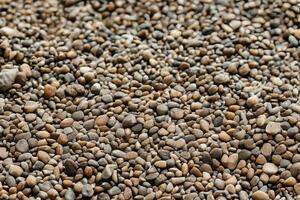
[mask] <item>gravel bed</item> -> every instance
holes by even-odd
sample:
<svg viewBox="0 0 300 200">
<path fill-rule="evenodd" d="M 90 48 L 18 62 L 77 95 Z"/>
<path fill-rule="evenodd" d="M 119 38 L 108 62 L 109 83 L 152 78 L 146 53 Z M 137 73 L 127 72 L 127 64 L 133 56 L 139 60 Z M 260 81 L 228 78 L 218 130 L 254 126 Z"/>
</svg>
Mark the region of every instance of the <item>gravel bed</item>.
<svg viewBox="0 0 300 200">
<path fill-rule="evenodd" d="M 0 200 L 73 200 L 77 199 L 100 200 L 182 200 L 300 200 L 300 52 L 300 0 L 92 0 L 0 0 Z"/>
</svg>

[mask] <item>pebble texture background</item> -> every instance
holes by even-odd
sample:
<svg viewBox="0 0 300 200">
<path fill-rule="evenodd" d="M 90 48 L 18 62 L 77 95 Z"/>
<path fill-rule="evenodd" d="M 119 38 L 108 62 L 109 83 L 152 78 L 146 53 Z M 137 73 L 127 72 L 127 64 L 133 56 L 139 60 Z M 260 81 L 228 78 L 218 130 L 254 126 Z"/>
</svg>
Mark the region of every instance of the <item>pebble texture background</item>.
<svg viewBox="0 0 300 200">
<path fill-rule="evenodd" d="M 300 200 L 300 102 L 299 98 L 300 82 L 299 52 L 300 28 L 300 0 L 253 0 L 249 1 L 229 0 L 118 0 L 111 1 L 95 0 L 0 0 L 0 199 L 21 200 L 61 199 L 122 200 L 171 200 L 175 199 L 192 200 L 223 200 L 230 199 L 249 200 Z"/>
</svg>

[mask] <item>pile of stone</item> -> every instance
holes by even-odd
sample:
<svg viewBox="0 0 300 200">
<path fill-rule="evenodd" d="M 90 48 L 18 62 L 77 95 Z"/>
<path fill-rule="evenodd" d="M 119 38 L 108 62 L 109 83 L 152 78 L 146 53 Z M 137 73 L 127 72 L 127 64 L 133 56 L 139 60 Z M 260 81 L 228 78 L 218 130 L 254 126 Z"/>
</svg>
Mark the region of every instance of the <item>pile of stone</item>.
<svg viewBox="0 0 300 200">
<path fill-rule="evenodd" d="M 300 102 L 299 98 L 300 84 L 300 25 L 300 4 L 298 0 L 250 1 L 228 0 L 160 0 L 117 0 L 111 1 L 89 0 L 50 0 L 44 1 L 22 0 L 0 0 L 0 199 L 14 199 L 31 200 L 38 199 L 145 200 L 201 199 L 216 200 L 237 199 L 244 200 L 295 199 L 300 200 Z"/>
</svg>

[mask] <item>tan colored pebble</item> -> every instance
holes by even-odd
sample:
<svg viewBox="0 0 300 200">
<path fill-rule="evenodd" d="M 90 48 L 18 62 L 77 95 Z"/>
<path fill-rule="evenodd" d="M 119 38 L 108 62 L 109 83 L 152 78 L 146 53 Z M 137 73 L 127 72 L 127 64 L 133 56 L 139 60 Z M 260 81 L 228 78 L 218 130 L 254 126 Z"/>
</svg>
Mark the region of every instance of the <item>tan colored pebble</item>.
<svg viewBox="0 0 300 200">
<path fill-rule="evenodd" d="M 300 183 L 296 183 L 294 186 L 294 190 L 298 196 L 299 194 L 300 196 Z"/>
<path fill-rule="evenodd" d="M 37 180 L 35 176 L 31 175 L 29 175 L 26 179 L 26 184 L 30 187 L 32 187 L 36 185 L 37 184 Z"/>
<path fill-rule="evenodd" d="M 53 86 L 48 84 L 44 86 L 44 95 L 47 99 L 48 98 L 55 96 L 56 92 L 56 88 Z"/>
<path fill-rule="evenodd" d="M 288 178 L 285 180 L 284 180 L 283 184 L 286 186 L 293 186 L 298 183 L 297 182 L 297 181 L 294 177 L 290 177 Z"/>
<path fill-rule="evenodd" d="M 166 168 L 167 164 L 166 161 L 161 161 L 163 160 L 159 161 L 157 161 L 153 164 L 157 167 L 160 168 Z"/>
<path fill-rule="evenodd" d="M 181 169 L 183 176 L 186 176 L 188 174 L 189 168 L 187 164 L 185 163 L 183 163 Z"/>
<path fill-rule="evenodd" d="M 272 153 L 272 145 L 270 143 L 267 143 L 263 144 L 263 145 L 261 149 L 261 153 L 265 156 L 270 156 Z"/>
<path fill-rule="evenodd" d="M 106 125 L 109 119 L 107 115 L 100 115 L 102 116 L 98 116 L 95 121 L 96 125 L 101 126 L 102 126 Z"/>
<path fill-rule="evenodd" d="M 63 185 L 65 188 L 72 187 L 73 187 L 74 183 L 70 180 L 63 180 Z M 75 186 L 77 184 L 76 182 Z M 75 190 L 75 187 L 74 188 Z"/>
<path fill-rule="evenodd" d="M 15 177 L 19 177 L 23 174 L 23 170 L 20 166 L 14 165 L 10 165 L 9 170 L 9 174 L 10 174 Z"/>
<path fill-rule="evenodd" d="M 266 131 L 266 132 L 272 135 L 275 135 L 281 132 L 282 129 L 281 128 L 280 123 L 276 122 L 270 122 L 267 124 Z"/>
<path fill-rule="evenodd" d="M 252 196 L 253 200 L 269 200 L 269 198 L 268 194 L 262 191 L 257 191 L 253 193 Z"/>
<path fill-rule="evenodd" d="M 292 30 L 291 33 L 298 39 L 300 39 L 300 29 L 294 29 L 296 30 Z"/>
<path fill-rule="evenodd" d="M 63 120 L 62 120 L 60 124 L 61 127 L 64 128 L 69 127 L 73 124 L 74 120 L 71 118 L 67 118 Z"/>
<path fill-rule="evenodd" d="M 205 119 L 201 119 L 199 123 L 200 125 L 200 127 L 203 131 L 208 132 L 209 130 L 209 124 Z"/>
<path fill-rule="evenodd" d="M 37 137 L 42 139 L 46 139 L 50 137 L 50 133 L 47 131 L 38 131 L 36 134 Z"/>
<path fill-rule="evenodd" d="M 255 162 L 256 162 L 256 163 L 261 165 L 266 163 L 267 162 L 266 158 L 262 155 L 261 154 L 259 155 L 258 156 Z"/>
<path fill-rule="evenodd" d="M 44 151 L 38 151 L 37 155 L 38 159 L 45 163 L 48 163 L 50 159 L 50 156 L 48 155 L 49 154 Z"/>
<path fill-rule="evenodd" d="M 201 192 L 205 190 L 205 189 L 202 183 L 200 182 L 195 182 L 195 186 L 197 190 L 197 191 Z"/>
<path fill-rule="evenodd" d="M 225 131 L 221 131 L 219 135 L 220 140 L 226 142 L 232 141 L 231 140 L 230 134 L 229 136 Z"/>
<path fill-rule="evenodd" d="M 258 117 L 256 121 L 256 124 L 260 127 L 264 126 L 266 122 L 266 116 L 265 115 L 262 115 L 258 116 Z"/>
<path fill-rule="evenodd" d="M 131 151 L 132 152 L 127 152 L 124 158 L 126 160 L 132 160 L 137 158 L 138 156 L 137 152 Z"/>
<path fill-rule="evenodd" d="M 91 177 L 93 175 L 93 171 L 92 167 L 88 166 L 86 166 L 84 170 L 84 173 L 86 177 Z"/>
<path fill-rule="evenodd" d="M 79 193 L 83 192 L 82 191 L 83 184 L 81 182 L 77 182 L 76 184 L 75 182 L 74 188 L 75 192 Z"/>
<path fill-rule="evenodd" d="M 198 168 L 194 167 L 189 171 L 196 176 L 197 177 L 203 176 L 202 175 L 202 174 L 200 170 Z"/>
<path fill-rule="evenodd" d="M 250 107 L 252 107 L 258 103 L 258 98 L 255 94 L 254 96 L 251 96 L 251 97 L 247 99 L 247 105 Z"/>
<path fill-rule="evenodd" d="M 233 154 L 228 157 L 227 165 L 230 170 L 234 170 L 236 167 L 238 163 L 238 154 L 236 153 Z"/>
<path fill-rule="evenodd" d="M 265 163 L 263 166 L 263 170 L 266 174 L 271 175 L 276 174 L 278 171 L 278 167 L 272 163 Z"/>
<path fill-rule="evenodd" d="M 61 133 L 58 138 L 57 141 L 58 143 L 64 145 L 68 143 L 68 136 L 65 134 Z"/>
</svg>

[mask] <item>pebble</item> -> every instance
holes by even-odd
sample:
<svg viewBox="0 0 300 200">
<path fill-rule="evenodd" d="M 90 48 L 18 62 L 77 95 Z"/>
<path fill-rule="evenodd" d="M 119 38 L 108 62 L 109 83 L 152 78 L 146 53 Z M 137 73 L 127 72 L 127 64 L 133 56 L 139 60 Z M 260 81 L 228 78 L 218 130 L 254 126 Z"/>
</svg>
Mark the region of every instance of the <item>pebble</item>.
<svg viewBox="0 0 300 200">
<path fill-rule="evenodd" d="M 72 160 L 70 159 L 68 159 L 64 162 L 65 172 L 68 176 L 75 176 L 77 171 L 77 167 L 76 163 Z"/>
<path fill-rule="evenodd" d="M 15 178 L 13 176 L 7 175 L 5 178 L 5 180 L 6 184 L 10 187 L 15 187 L 17 185 L 16 182 Z"/>
<path fill-rule="evenodd" d="M 248 160 L 251 156 L 252 155 L 251 151 L 247 150 L 241 150 L 238 155 L 240 160 Z"/>
<path fill-rule="evenodd" d="M 291 34 L 288 38 L 288 40 L 292 45 L 293 46 L 298 46 L 299 42 L 297 39 L 298 38 L 296 38 L 292 35 Z"/>
<path fill-rule="evenodd" d="M 169 109 L 167 105 L 163 104 L 161 104 L 157 106 L 156 110 L 158 115 L 164 115 L 168 114 Z"/>
<path fill-rule="evenodd" d="M 297 182 L 297 181 L 294 177 L 291 177 L 287 178 L 286 181 L 285 179 L 283 184 L 286 186 L 294 186 Z"/>
<path fill-rule="evenodd" d="M 262 191 L 257 191 L 253 193 L 252 196 L 253 200 L 269 200 L 270 199 L 267 193 L 266 193 Z"/>
<path fill-rule="evenodd" d="M 262 115 L 258 116 L 258 117 L 256 121 L 256 123 L 259 127 L 263 127 L 265 125 L 266 121 L 266 116 L 265 115 Z"/>
<path fill-rule="evenodd" d="M 129 152 L 127 152 L 124 157 L 125 160 L 133 160 L 137 158 L 138 157 L 138 153 L 133 151 Z"/>
<path fill-rule="evenodd" d="M 182 32 L 181 34 L 181 31 L 175 29 L 175 30 L 170 31 L 170 35 L 176 38 L 181 36 Z"/>
<path fill-rule="evenodd" d="M 98 83 L 97 83 L 93 84 L 93 86 L 91 88 L 91 92 L 95 94 L 99 94 L 99 93 L 101 89 L 101 85 Z"/>
<path fill-rule="evenodd" d="M 221 148 L 216 148 L 212 149 L 210 153 L 211 157 L 217 159 L 221 159 L 223 153 Z"/>
<path fill-rule="evenodd" d="M 270 156 L 272 153 L 272 145 L 270 143 L 267 143 L 263 144 L 263 145 L 261 149 L 261 153 L 265 156 Z"/>
<path fill-rule="evenodd" d="M 24 63 L 25 64 L 20 65 L 20 71 L 25 73 L 26 77 L 28 78 L 32 76 L 32 72 L 31 68 L 28 64 Z"/>
<path fill-rule="evenodd" d="M 269 175 L 273 175 L 277 173 L 278 172 L 278 168 L 275 164 L 271 163 L 265 163 L 263 166 L 263 172 L 264 172 Z"/>
<path fill-rule="evenodd" d="M 228 161 L 227 164 L 228 162 L 228 167 L 230 170 L 234 170 L 236 168 L 238 161 L 239 157 L 238 154 L 233 154 L 228 157 Z"/>
<path fill-rule="evenodd" d="M 247 104 L 250 108 L 251 107 L 255 106 L 258 102 L 258 97 L 255 95 L 247 99 Z"/>
<path fill-rule="evenodd" d="M 137 123 L 137 120 L 135 116 L 133 115 L 129 115 L 127 116 L 123 119 L 123 120 L 122 124 L 124 128 L 129 128 L 133 126 Z"/>
<path fill-rule="evenodd" d="M 37 136 L 40 138 L 44 138 L 45 139 L 50 137 L 50 133 L 47 131 L 39 131 L 36 133 L 36 137 Z"/>
<path fill-rule="evenodd" d="M 300 39 L 300 30 L 298 29 L 294 29 L 296 30 L 292 30 L 291 33 L 298 39 Z"/>
<path fill-rule="evenodd" d="M 297 195 L 300 195 L 300 183 L 296 183 L 294 186 L 294 189 Z"/>
<path fill-rule="evenodd" d="M 29 150 L 29 146 L 26 140 L 24 139 L 20 139 L 16 144 L 16 150 L 23 153 L 27 152 Z"/>
<path fill-rule="evenodd" d="M 175 147 L 181 149 L 179 148 L 183 148 L 186 144 L 186 141 L 185 140 L 181 138 L 181 139 L 175 141 L 174 145 Z"/>
<path fill-rule="evenodd" d="M 167 162 L 165 161 L 158 161 L 154 163 L 155 166 L 159 168 L 166 168 L 167 166 Z"/>
<path fill-rule="evenodd" d="M 23 170 L 20 166 L 14 165 L 10 165 L 9 170 L 9 174 L 10 174 L 15 177 L 19 177 L 23 174 Z"/>
<path fill-rule="evenodd" d="M 79 121 L 83 119 L 84 117 L 84 113 L 81 111 L 77 111 L 72 114 L 72 118 L 76 121 Z"/>
<path fill-rule="evenodd" d="M 228 74 L 224 73 L 220 74 L 219 74 L 214 77 L 214 82 L 217 84 L 224 84 L 230 82 L 230 78 Z"/>
<path fill-rule="evenodd" d="M 120 188 L 116 186 L 113 186 L 112 188 L 108 190 L 108 192 L 110 196 L 114 196 L 120 194 L 121 192 Z"/>
<path fill-rule="evenodd" d="M 94 190 L 92 185 L 88 184 L 84 184 L 82 188 L 82 193 L 83 197 L 92 197 L 94 193 Z"/>
<path fill-rule="evenodd" d="M 103 126 L 107 124 L 109 120 L 109 117 L 106 115 L 100 115 L 102 116 L 98 116 L 95 121 L 95 123 L 99 126 Z"/>
<path fill-rule="evenodd" d="M 268 122 L 267 126 L 266 127 L 266 131 L 268 134 L 275 135 L 279 133 L 281 133 L 281 129 L 282 131 L 280 123 L 274 122 Z"/>
<path fill-rule="evenodd" d="M 297 163 L 293 163 L 290 169 L 291 175 L 296 178 L 298 179 L 300 178 L 300 177 L 298 178 L 298 176 L 300 172 L 300 162 L 295 162 Z"/>
<path fill-rule="evenodd" d="M 103 179 L 107 179 L 111 177 L 113 173 L 113 172 L 116 167 L 115 165 L 106 165 L 102 173 L 102 177 Z"/>
<path fill-rule="evenodd" d="M 2 27 L 0 30 L 0 35 L 3 35 L 9 37 L 24 37 L 25 35 L 17 30 L 9 27 Z"/>
<path fill-rule="evenodd" d="M 58 196 L 59 196 L 58 192 L 53 188 L 49 189 L 47 193 L 50 198 L 50 199 L 54 199 Z"/>
<path fill-rule="evenodd" d="M 4 160 L 4 159 L 8 157 L 8 150 L 7 152 L 6 148 L 2 147 L 0 147 L 0 158 Z"/>
<path fill-rule="evenodd" d="M 242 191 L 239 192 L 239 196 L 240 200 L 248 200 L 249 198 L 248 194 L 246 193 L 248 192 L 246 192 L 242 190 Z"/>
<path fill-rule="evenodd" d="M 26 179 L 26 183 L 29 187 L 33 187 L 37 184 L 37 180 L 35 176 L 31 175 L 29 175 Z"/>
<path fill-rule="evenodd" d="M 218 189 L 223 190 L 225 187 L 225 182 L 224 181 L 220 179 L 216 179 L 214 185 L 215 183 L 215 185 Z"/>
<path fill-rule="evenodd" d="M 77 197 L 76 196 L 74 192 L 70 187 L 69 190 L 68 188 L 64 196 L 65 200 L 73 200 Z"/>
<path fill-rule="evenodd" d="M 290 106 L 291 110 L 297 113 L 300 113 L 300 105 L 296 104 L 291 104 Z"/>
<path fill-rule="evenodd" d="M 146 49 L 148 50 L 144 50 L 142 53 L 142 55 L 145 60 L 149 60 L 153 57 L 152 53 L 150 49 Z"/>
<path fill-rule="evenodd" d="M 38 159 L 46 164 L 49 162 L 50 158 L 50 156 L 44 151 L 38 151 L 37 155 Z"/>
<path fill-rule="evenodd" d="M 185 181 L 185 177 L 173 177 L 172 179 L 171 177 L 171 182 L 175 185 L 177 185 L 183 183 Z"/>
<path fill-rule="evenodd" d="M 37 102 L 29 101 L 28 100 L 25 104 L 24 109 L 24 111 L 28 113 L 32 113 L 36 111 L 39 106 Z"/>
<path fill-rule="evenodd" d="M 209 124 L 206 120 L 202 119 L 201 119 L 199 123 L 200 125 L 200 127 L 203 131 L 208 132 L 209 130 Z"/>
<path fill-rule="evenodd" d="M 239 29 L 242 24 L 241 21 L 236 20 L 232 20 L 229 24 L 232 29 L 235 30 Z"/>
<path fill-rule="evenodd" d="M 44 96 L 47 98 L 54 97 L 56 93 L 56 88 L 54 86 L 47 84 L 44 86 Z"/>
<path fill-rule="evenodd" d="M 102 96 L 102 101 L 106 103 L 110 103 L 113 102 L 113 98 L 110 94 L 106 94 Z"/>
<path fill-rule="evenodd" d="M 170 115 L 173 119 L 178 120 L 183 118 L 184 116 L 184 111 L 182 109 L 174 108 L 170 110 Z"/>
<path fill-rule="evenodd" d="M 4 92 L 5 91 L 6 91 L 11 88 L 15 81 L 18 71 L 18 69 L 14 68 L 10 68 L 12 69 L 2 69 L 2 71 L 0 71 L 0 91 Z"/>
</svg>

